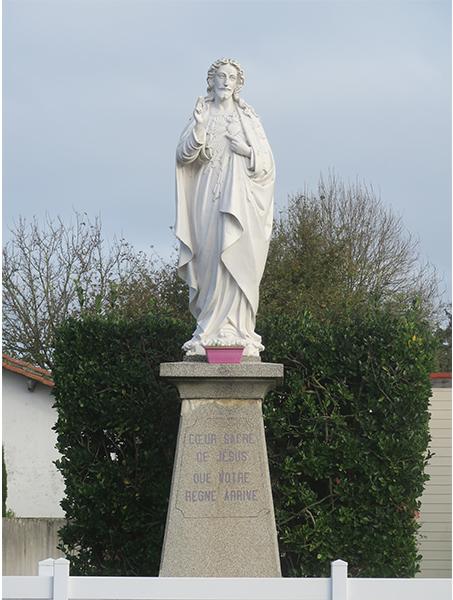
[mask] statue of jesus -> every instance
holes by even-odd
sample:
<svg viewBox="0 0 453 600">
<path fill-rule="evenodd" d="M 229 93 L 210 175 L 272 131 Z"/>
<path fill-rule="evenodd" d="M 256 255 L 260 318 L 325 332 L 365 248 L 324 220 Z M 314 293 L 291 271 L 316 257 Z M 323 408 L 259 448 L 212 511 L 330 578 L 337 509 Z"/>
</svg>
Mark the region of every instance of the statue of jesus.
<svg viewBox="0 0 453 600">
<path fill-rule="evenodd" d="M 176 236 L 180 241 L 179 274 L 189 287 L 189 308 L 198 323 L 192 337 L 183 347 L 187 356 L 204 356 L 206 346 L 244 346 L 244 356 L 258 357 L 263 348 L 260 336 L 254 331 L 259 298 L 259 285 L 263 274 L 272 229 L 275 170 L 273 156 L 261 123 L 254 110 L 240 98 L 239 93 L 244 83 L 244 71 L 236 60 L 224 58 L 213 63 L 208 72 L 207 81 L 207 97 L 198 97 L 192 117 L 181 135 L 176 154 L 176 195 L 177 203 Z"/>
</svg>

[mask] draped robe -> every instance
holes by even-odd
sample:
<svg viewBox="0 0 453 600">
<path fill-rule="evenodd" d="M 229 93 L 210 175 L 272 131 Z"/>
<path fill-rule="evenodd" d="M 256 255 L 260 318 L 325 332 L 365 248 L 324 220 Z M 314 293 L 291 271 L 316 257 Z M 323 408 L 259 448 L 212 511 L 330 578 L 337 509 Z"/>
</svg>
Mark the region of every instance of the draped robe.
<svg viewBox="0 0 453 600">
<path fill-rule="evenodd" d="M 253 109 L 242 101 L 235 103 L 233 113 L 213 113 L 212 104 L 208 102 L 207 136 L 204 141 L 197 140 L 194 131 L 195 121 L 192 117 L 181 136 L 176 152 L 176 198 L 177 202 L 176 235 L 180 242 L 178 274 L 189 285 L 189 309 L 198 322 L 193 337 L 182 346 L 188 355 L 203 355 L 205 345 L 243 345 L 245 355 L 258 356 L 262 349 L 261 338 L 254 330 L 259 297 L 259 286 L 267 257 L 273 218 L 273 198 L 275 171 L 273 156 L 261 124 Z M 250 159 L 233 152 L 226 134 L 245 140 L 253 151 Z"/>
</svg>

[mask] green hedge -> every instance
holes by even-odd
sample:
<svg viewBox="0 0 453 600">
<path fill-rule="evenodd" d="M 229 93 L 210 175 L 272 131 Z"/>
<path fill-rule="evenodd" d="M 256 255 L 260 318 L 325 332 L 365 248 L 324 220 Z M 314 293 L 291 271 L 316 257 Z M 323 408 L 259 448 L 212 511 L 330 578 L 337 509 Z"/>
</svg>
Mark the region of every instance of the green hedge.
<svg viewBox="0 0 453 600">
<path fill-rule="evenodd" d="M 57 464 L 65 479 L 66 497 L 61 504 L 70 522 L 61 530 L 62 547 L 71 558 L 73 574 L 114 575 L 155 575 L 158 570 L 169 492 L 179 412 L 179 403 L 175 388 L 164 383 L 158 376 L 159 364 L 180 357 L 181 340 L 190 336 L 186 326 L 173 319 L 152 317 L 130 321 L 107 317 L 89 317 L 79 320 L 68 320 L 60 330 L 56 342 L 54 367 L 55 395 L 58 418 L 55 428 L 58 436 L 57 446 L 63 457 Z"/>
<path fill-rule="evenodd" d="M 291 576 L 328 576 L 331 561 L 339 557 L 349 562 L 351 576 L 378 577 L 411 577 L 417 572 L 419 559 L 416 542 L 418 501 L 428 476 L 424 475 L 429 437 L 428 403 L 430 395 L 429 376 L 433 351 L 433 337 L 414 309 L 404 314 L 393 314 L 388 310 L 371 308 L 325 324 L 315 320 L 307 312 L 291 317 L 282 316 L 262 324 L 262 332 L 267 343 L 266 360 L 285 363 L 285 388 L 273 393 L 264 404 L 273 490 L 284 573 Z"/>
<path fill-rule="evenodd" d="M 257 325 L 267 347 L 263 360 L 285 363 L 285 384 L 265 400 L 264 412 L 283 571 L 288 576 L 327 576 L 330 560 L 340 558 L 349 561 L 351 575 L 413 577 L 418 563 L 415 537 L 418 526 L 414 517 L 426 477 L 423 473 L 429 436 L 427 407 L 430 393 L 429 376 L 433 337 L 414 309 L 401 315 L 382 309 L 371 309 L 323 322 L 306 313 L 263 320 Z M 58 465 L 66 480 L 66 498 L 62 504 L 69 522 L 62 531 L 63 548 L 71 557 L 73 574 L 132 575 L 157 575 L 167 507 L 179 410 L 176 390 L 158 378 L 159 362 L 181 360 L 180 346 L 190 333 L 186 324 L 162 315 L 127 322 L 107 316 L 70 320 L 60 329 L 54 357 L 55 365 L 58 447 L 63 456 Z"/>
</svg>

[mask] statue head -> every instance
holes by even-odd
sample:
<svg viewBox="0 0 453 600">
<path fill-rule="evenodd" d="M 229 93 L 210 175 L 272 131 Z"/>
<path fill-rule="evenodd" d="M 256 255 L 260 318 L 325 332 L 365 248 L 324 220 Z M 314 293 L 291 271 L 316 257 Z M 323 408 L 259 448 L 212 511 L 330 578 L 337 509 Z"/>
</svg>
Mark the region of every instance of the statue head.
<svg viewBox="0 0 453 600">
<path fill-rule="evenodd" d="M 207 76 L 207 87 L 208 97 L 212 98 L 218 94 L 223 99 L 232 95 L 235 101 L 239 103 L 239 92 L 245 81 L 243 69 L 236 60 L 227 58 L 221 58 L 214 62 L 209 68 Z"/>
</svg>

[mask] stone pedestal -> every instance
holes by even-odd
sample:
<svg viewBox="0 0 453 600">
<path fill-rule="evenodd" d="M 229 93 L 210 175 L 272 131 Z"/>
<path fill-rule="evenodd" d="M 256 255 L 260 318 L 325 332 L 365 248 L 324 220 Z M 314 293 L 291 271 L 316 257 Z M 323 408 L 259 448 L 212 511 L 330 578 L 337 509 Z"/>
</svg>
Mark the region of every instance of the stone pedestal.
<svg viewBox="0 0 453 600">
<path fill-rule="evenodd" d="M 283 365 L 267 363 L 251 363 L 221 365 L 187 362 L 161 364 L 160 375 L 177 386 L 182 401 L 180 423 L 160 571 L 160 577 L 276 577 L 281 575 L 275 522 L 261 405 L 265 395 L 283 376 Z"/>
</svg>

